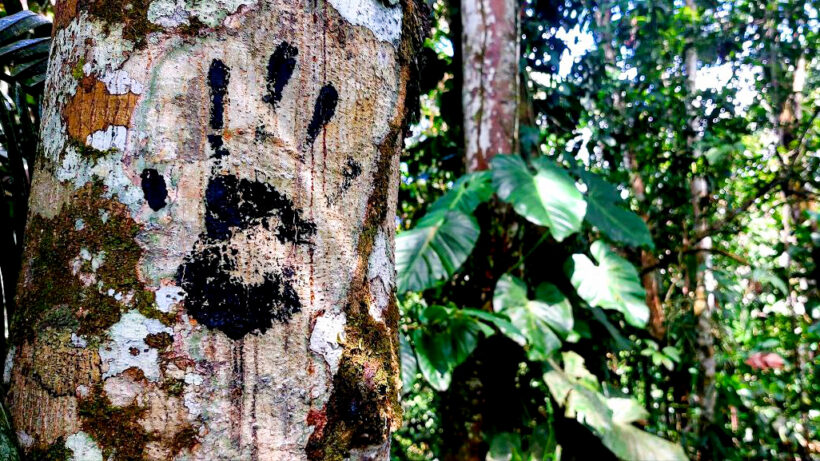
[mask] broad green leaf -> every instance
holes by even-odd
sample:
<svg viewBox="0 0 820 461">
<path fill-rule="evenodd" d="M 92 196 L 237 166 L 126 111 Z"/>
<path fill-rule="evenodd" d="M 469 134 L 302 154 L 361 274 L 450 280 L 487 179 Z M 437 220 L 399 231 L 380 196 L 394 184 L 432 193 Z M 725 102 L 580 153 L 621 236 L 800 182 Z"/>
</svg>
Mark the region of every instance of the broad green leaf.
<svg viewBox="0 0 820 461">
<path fill-rule="evenodd" d="M 536 173 L 532 173 L 522 158 L 517 155 L 498 155 L 492 159 L 493 184 L 500 199 L 512 205 L 516 212 L 534 224 L 548 227 L 552 236 L 558 241 L 562 241 L 570 235 L 579 231 L 587 208 L 585 200 L 566 171 L 553 161 L 542 156 L 533 161 Z"/>
<path fill-rule="evenodd" d="M 571 281 L 579 296 L 592 306 L 616 310 L 623 313 L 627 322 L 636 327 L 645 327 L 649 316 L 649 310 L 645 303 L 645 292 L 641 284 L 638 272 L 631 263 L 618 255 L 601 241 L 596 241 L 590 246 L 590 251 L 597 263 L 592 261 L 585 254 L 574 254 L 572 260 Z"/>
<path fill-rule="evenodd" d="M 424 217 L 416 228 L 400 233 L 396 238 L 396 264 L 398 292 L 420 291 L 433 287 L 439 282 L 452 276 L 464 262 L 472 251 L 478 238 L 480 230 L 475 218 L 459 211 L 438 211 Z"/>
<path fill-rule="evenodd" d="M 600 230 L 613 241 L 636 247 L 641 246 L 654 247 L 651 235 L 645 221 L 639 216 L 626 208 L 616 188 L 598 176 L 582 170 L 581 176 L 588 189 L 586 196 L 588 207 L 585 219 Z"/>
<path fill-rule="evenodd" d="M 490 172 L 480 172 L 466 175 L 456 181 L 453 188 L 433 203 L 425 216 L 421 218 L 413 229 L 399 233 L 396 238 L 396 263 L 398 292 L 423 291 L 452 276 L 464 262 L 472 251 L 478 238 L 480 229 L 472 213 L 479 204 L 489 199 L 492 193 Z"/>
<path fill-rule="evenodd" d="M 564 369 L 554 368 L 545 373 L 544 379 L 554 399 L 565 408 L 566 416 L 575 418 L 586 425 L 600 438 L 603 444 L 619 458 L 625 460 L 657 460 L 680 461 L 687 459 L 680 446 L 648 433 L 632 425 L 631 423 L 647 418 L 649 413 L 636 401 L 628 398 L 608 398 L 601 393 L 596 378 L 584 367 L 583 358 L 573 352 L 564 352 Z"/>
<path fill-rule="evenodd" d="M 558 335 L 566 336 L 572 329 L 572 314 L 570 304 L 556 288 L 549 285 L 538 287 L 546 299 L 528 300 L 526 286 L 523 281 L 506 273 L 500 279 L 496 286 L 493 302 L 494 310 L 509 317 L 511 322 L 522 334 L 526 338 L 528 359 L 537 361 L 549 359 L 552 353 L 561 348 L 561 340 Z"/>
<path fill-rule="evenodd" d="M 487 452 L 486 461 L 523 461 L 522 452 L 522 445 L 520 435 L 512 433 L 501 433 L 494 436 L 491 441 L 488 453 Z"/>
<path fill-rule="evenodd" d="M 400 354 L 402 383 L 402 389 L 405 393 L 412 389 L 412 387 L 416 380 L 416 375 L 418 372 L 418 363 L 412 347 L 404 334 L 399 334 L 400 344 Z"/>
<path fill-rule="evenodd" d="M 496 326 L 500 332 L 522 346 L 526 344 L 526 339 L 521 331 L 507 319 L 495 313 L 491 313 L 469 308 L 464 308 L 460 311 L 466 315 L 475 317 Z"/>
<path fill-rule="evenodd" d="M 660 437 L 644 431 L 630 424 L 618 423 L 612 425 L 611 430 L 603 432 L 601 439 L 604 445 L 619 458 L 628 461 L 684 461 L 688 460 L 681 446 L 668 441 Z"/>
<path fill-rule="evenodd" d="M 466 174 L 457 180 L 455 182 L 450 190 L 431 205 L 430 211 L 446 209 L 449 210 L 458 210 L 470 215 L 481 203 L 485 202 L 493 196 L 492 177 L 490 171 L 484 171 Z"/>
<path fill-rule="evenodd" d="M 448 388 L 452 377 L 452 371 L 468 357 L 476 347 L 481 334 L 489 335 L 493 333 L 492 329 L 468 315 L 463 314 L 457 309 L 434 305 L 427 308 L 423 316 L 424 326 L 413 333 L 413 337 L 419 369 L 424 377 L 436 390 L 443 391 Z"/>
</svg>

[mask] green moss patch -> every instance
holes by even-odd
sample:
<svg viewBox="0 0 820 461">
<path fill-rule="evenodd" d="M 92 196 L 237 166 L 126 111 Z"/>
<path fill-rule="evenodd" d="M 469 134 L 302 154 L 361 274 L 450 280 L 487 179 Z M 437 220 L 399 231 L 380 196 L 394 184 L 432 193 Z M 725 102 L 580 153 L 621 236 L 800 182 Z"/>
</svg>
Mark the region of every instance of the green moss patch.
<svg viewBox="0 0 820 461">
<path fill-rule="evenodd" d="M 113 407 L 109 399 L 104 395 L 100 386 L 97 386 L 89 397 L 79 401 L 78 411 L 81 418 L 81 428 L 87 433 L 99 444 L 106 459 L 113 459 L 127 461 L 144 459 L 143 452 L 147 443 L 159 439 L 156 435 L 147 433 L 139 422 L 147 410 L 137 405 L 131 405 L 123 407 Z"/>
<path fill-rule="evenodd" d="M 131 217 L 126 206 L 115 199 L 104 198 L 104 186 L 97 183 L 88 183 L 76 192 L 59 214 L 50 220 L 34 214 L 28 225 L 26 246 L 17 309 L 14 316 L 13 341 L 17 343 L 48 327 L 75 329 L 78 334 L 97 337 L 119 320 L 122 312 L 135 308 L 148 318 L 156 318 L 169 325 L 173 323 L 173 317 L 156 310 L 154 292 L 144 288 L 138 277 L 138 264 L 143 252 L 135 240 L 140 227 Z"/>
</svg>

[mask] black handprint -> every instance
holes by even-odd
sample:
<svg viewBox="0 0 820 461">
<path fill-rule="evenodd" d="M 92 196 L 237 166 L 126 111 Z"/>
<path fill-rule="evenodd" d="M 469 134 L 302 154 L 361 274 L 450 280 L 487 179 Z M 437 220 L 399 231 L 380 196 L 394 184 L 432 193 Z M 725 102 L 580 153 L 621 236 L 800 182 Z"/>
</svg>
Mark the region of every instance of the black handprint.
<svg viewBox="0 0 820 461">
<path fill-rule="evenodd" d="M 284 322 L 301 310 L 301 300 L 292 285 L 293 270 L 287 267 L 280 271 L 261 273 L 257 269 L 254 274 L 262 282 L 248 283 L 233 273 L 237 268 L 239 249 L 232 244 L 231 239 L 235 232 L 258 227 L 274 232 L 280 243 L 311 245 L 316 231 L 316 225 L 303 217 L 290 199 L 276 190 L 270 184 L 218 173 L 222 159 L 230 155 L 221 133 L 224 125 L 224 111 L 231 70 L 221 61 L 214 59 L 208 73 L 211 101 L 210 125 L 213 132 L 208 137 L 214 163 L 205 193 L 205 229 L 177 271 L 177 281 L 187 294 L 185 303 L 187 311 L 199 322 L 211 328 L 219 329 L 232 339 L 238 339 L 253 331 L 266 332 L 274 320 Z M 263 99 L 275 108 L 294 69 L 297 50 L 283 41 L 271 57 L 268 66 L 267 94 Z M 308 128 L 307 138 L 310 144 L 334 114 L 338 95 L 332 85 L 325 85 L 318 96 L 313 118 Z M 278 218 L 271 230 L 271 218 Z"/>
</svg>

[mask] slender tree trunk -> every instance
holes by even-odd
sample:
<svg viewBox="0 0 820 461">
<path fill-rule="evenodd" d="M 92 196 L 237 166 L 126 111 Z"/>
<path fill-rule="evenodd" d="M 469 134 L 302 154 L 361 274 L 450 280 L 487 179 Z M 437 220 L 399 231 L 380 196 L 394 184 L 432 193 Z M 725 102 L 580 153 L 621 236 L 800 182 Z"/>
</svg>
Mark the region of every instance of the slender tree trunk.
<svg viewBox="0 0 820 461">
<path fill-rule="evenodd" d="M 400 424 L 397 336 L 398 311 L 394 299 L 393 241 L 399 158 L 415 52 L 423 29 L 415 1 L 339 0 L 293 2 L 284 0 L 152 1 L 65 0 L 58 3 L 42 130 L 43 147 L 34 176 L 11 358 L 4 378 L 12 383 L 8 399 L 20 443 L 30 459 L 49 454 L 76 459 L 325 460 L 388 458 L 390 432 Z"/>
<path fill-rule="evenodd" d="M 658 260 L 653 251 L 642 248 L 640 252 L 642 268 L 646 270 L 642 274 L 642 284 L 646 293 L 645 297 L 650 314 L 648 325 L 650 334 L 657 339 L 662 339 L 666 333 L 665 316 L 660 296 L 660 283 L 658 271 L 651 268 L 658 264 Z M 595 14 L 596 21 L 600 31 L 599 42 L 604 52 L 605 64 L 617 70 L 616 52 L 612 44 L 611 23 L 611 5 L 607 2 L 601 2 Z M 628 147 L 624 153 L 624 165 L 630 176 L 630 187 L 635 198 L 642 208 L 647 207 L 646 196 L 646 188 L 634 150 Z M 613 106 L 622 116 L 626 116 L 626 106 L 619 92 L 612 94 Z M 645 209 L 641 209 L 641 218 L 651 227 L 648 214 Z"/>
<path fill-rule="evenodd" d="M 462 90 L 461 97 L 464 125 L 465 164 L 469 172 L 488 170 L 492 157 L 498 153 L 517 153 L 518 111 L 518 2 L 511 0 L 462 0 L 457 3 L 460 10 Z M 489 374 L 485 371 L 502 365 L 499 354 L 508 353 L 509 344 L 493 344 L 487 339 L 454 374 L 453 381 L 444 398 L 445 416 L 443 423 L 445 451 L 442 459 L 463 461 L 484 459 L 487 449 L 485 430 L 493 424 L 493 390 L 504 386 L 503 374 Z M 485 305 L 498 277 L 498 269 L 504 267 L 499 250 L 506 240 L 494 230 L 505 227 L 490 225 L 503 217 L 497 202 L 479 208 L 476 214 L 482 229 L 490 229 L 482 234 L 477 247 L 485 250 L 476 254 L 465 265 L 465 270 L 469 271 L 474 305 Z"/>
<path fill-rule="evenodd" d="M 519 59 L 518 44 L 518 3 L 513 0 L 477 0 L 461 2 L 463 66 L 463 86 L 462 95 L 464 115 L 465 153 L 468 171 L 478 171 L 487 169 L 492 158 L 495 154 L 517 152 L 518 114 L 518 63 Z"/>
<path fill-rule="evenodd" d="M 714 316 L 716 308 L 714 294 L 714 280 L 711 271 L 711 237 L 706 237 L 694 242 L 695 258 L 693 273 L 690 279 L 694 286 L 694 298 L 693 310 L 698 319 L 697 326 L 697 342 L 696 357 L 699 367 L 696 401 L 700 411 L 697 427 L 698 435 L 706 434 L 713 421 L 717 395 L 715 385 L 716 366 L 714 347 Z M 686 84 L 687 90 L 687 111 L 689 115 L 689 124 L 686 142 L 687 152 L 691 155 L 695 174 L 690 183 L 691 200 L 693 209 L 694 235 L 704 232 L 708 227 L 706 214 L 710 200 L 710 193 L 708 181 L 699 164 L 702 154 L 698 146 L 702 130 L 700 117 L 694 104 L 698 85 L 698 54 L 695 44 L 696 34 L 693 34 L 685 53 Z M 702 460 L 711 458 L 708 442 L 701 451 Z M 693 0 L 686 0 L 686 6 L 697 11 L 697 3 Z"/>
</svg>

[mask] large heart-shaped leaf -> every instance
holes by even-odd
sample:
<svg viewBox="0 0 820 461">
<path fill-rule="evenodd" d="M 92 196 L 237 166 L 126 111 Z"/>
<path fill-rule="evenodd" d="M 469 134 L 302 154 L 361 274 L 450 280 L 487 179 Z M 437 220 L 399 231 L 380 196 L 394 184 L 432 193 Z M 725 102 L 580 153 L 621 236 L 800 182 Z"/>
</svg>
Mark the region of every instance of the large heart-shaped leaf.
<svg viewBox="0 0 820 461">
<path fill-rule="evenodd" d="M 527 287 L 523 281 L 506 273 L 498 282 L 494 293 L 493 306 L 495 311 L 508 316 L 511 322 L 522 334 L 526 341 L 528 358 L 535 361 L 546 360 L 557 350 L 561 347 L 561 340 L 560 336 L 565 337 L 572 329 L 573 324 L 571 306 L 566 298 L 553 286 L 543 283 L 536 292 L 543 297 L 531 301 L 527 295 Z"/>
<path fill-rule="evenodd" d="M 570 235 L 579 231 L 586 212 L 586 203 L 571 177 L 560 166 L 550 159 L 539 157 L 533 161 L 536 173 L 532 173 L 522 158 L 517 155 L 496 155 L 492 161 L 493 183 L 500 199 L 512 205 L 516 212 L 534 224 L 548 227 L 552 236 L 558 241 L 562 241 Z"/>
<path fill-rule="evenodd" d="M 423 327 L 413 332 L 413 337 L 419 369 L 424 377 L 435 390 L 444 391 L 449 387 L 453 370 L 465 360 L 473 351 L 477 345 L 480 334 L 489 335 L 493 334 L 492 328 L 476 320 L 473 316 L 462 314 L 460 310 L 434 305 L 426 309 L 422 317 Z"/>
<path fill-rule="evenodd" d="M 600 438 L 603 444 L 619 458 L 625 460 L 647 460 L 680 461 L 687 459 L 681 447 L 659 437 L 643 431 L 631 423 L 646 418 L 647 412 L 634 399 L 607 397 L 600 392 L 600 387 L 595 378 L 585 367 L 582 358 L 574 352 L 565 352 L 563 356 L 565 369 L 553 368 L 544 375 L 544 379 L 554 399 L 565 408 L 566 416 L 575 418 L 586 425 Z"/>
<path fill-rule="evenodd" d="M 396 239 L 396 264 L 398 292 L 420 291 L 433 287 L 439 282 L 452 276 L 468 257 L 474 247 L 480 232 L 479 227 L 474 217 L 455 210 L 434 212 L 427 215 L 421 220 L 416 228 L 400 233 Z"/>
<path fill-rule="evenodd" d="M 636 327 L 645 327 L 649 316 L 649 310 L 645 302 L 645 292 L 641 284 L 638 272 L 630 262 L 618 255 L 601 241 L 596 241 L 589 248 L 598 265 L 583 254 L 576 254 L 572 256 L 571 281 L 579 296 L 592 306 L 616 310 L 623 313 L 627 322 Z"/>
<path fill-rule="evenodd" d="M 438 283 L 451 277 L 464 262 L 472 251 L 478 238 L 480 230 L 476 220 L 471 214 L 480 203 L 489 199 L 492 193 L 489 172 L 468 174 L 456 181 L 453 188 L 431 205 L 430 210 L 417 224 L 415 228 L 399 233 L 396 239 L 396 256 L 397 284 L 399 292 L 420 291 L 433 287 Z"/>
<path fill-rule="evenodd" d="M 651 235 L 645 221 L 635 213 L 626 209 L 616 188 L 596 175 L 583 171 L 580 175 L 588 189 L 586 196 L 588 207 L 585 219 L 600 230 L 607 236 L 614 241 L 637 247 L 639 246 L 654 247 Z"/>
</svg>

